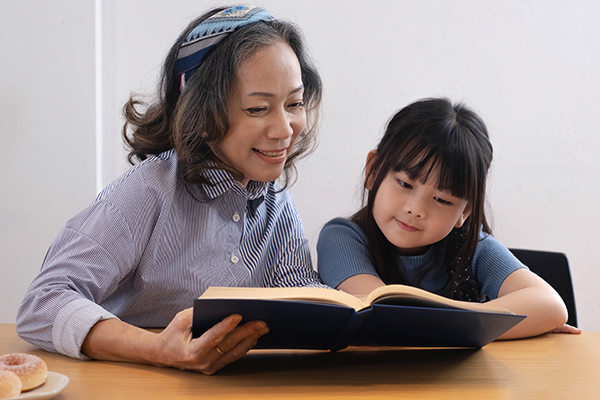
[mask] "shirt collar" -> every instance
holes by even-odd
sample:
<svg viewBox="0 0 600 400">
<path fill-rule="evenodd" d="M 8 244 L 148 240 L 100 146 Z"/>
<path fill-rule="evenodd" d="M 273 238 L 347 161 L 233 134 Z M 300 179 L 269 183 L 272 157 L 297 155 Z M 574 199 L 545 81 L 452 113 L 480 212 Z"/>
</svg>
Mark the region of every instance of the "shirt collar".
<svg viewBox="0 0 600 400">
<path fill-rule="evenodd" d="M 246 198 L 248 202 L 248 210 L 252 216 L 263 201 L 267 185 L 265 182 L 253 181 L 249 181 L 246 187 L 234 178 L 228 171 L 208 168 L 203 171 L 204 175 L 212 185 L 208 184 L 201 185 L 206 195 L 210 199 L 215 199 L 221 196 L 225 193 L 231 190 L 241 196 Z"/>
</svg>

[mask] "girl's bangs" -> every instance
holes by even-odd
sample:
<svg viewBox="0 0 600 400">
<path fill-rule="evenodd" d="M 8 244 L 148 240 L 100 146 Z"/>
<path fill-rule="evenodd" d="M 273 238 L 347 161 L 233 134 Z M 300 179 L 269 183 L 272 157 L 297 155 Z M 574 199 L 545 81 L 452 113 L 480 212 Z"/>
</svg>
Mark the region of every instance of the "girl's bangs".
<svg viewBox="0 0 600 400">
<path fill-rule="evenodd" d="M 470 195 L 468 188 L 472 187 L 471 161 L 468 153 L 460 150 L 459 146 L 447 144 L 446 146 L 433 146 L 417 140 L 404 146 L 397 158 L 398 162 L 393 169 L 395 171 L 403 171 L 407 173 L 411 180 L 417 180 L 425 184 L 430 179 L 434 179 L 439 190 L 451 192 L 452 196 L 464 199 L 469 199 Z"/>
</svg>

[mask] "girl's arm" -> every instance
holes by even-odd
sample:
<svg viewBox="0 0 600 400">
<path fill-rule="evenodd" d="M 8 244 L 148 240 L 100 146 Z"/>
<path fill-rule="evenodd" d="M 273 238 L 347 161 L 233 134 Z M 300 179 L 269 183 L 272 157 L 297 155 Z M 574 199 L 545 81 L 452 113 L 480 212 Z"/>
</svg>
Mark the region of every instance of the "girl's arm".
<svg viewBox="0 0 600 400">
<path fill-rule="evenodd" d="M 551 331 L 567 333 L 580 333 L 581 330 L 565 324 L 568 317 L 566 306 L 556 291 L 540 277 L 526 269 L 518 269 L 510 274 L 503 282 L 498 293 L 498 298 L 485 304 L 503 307 L 516 314 L 527 315 L 526 319 L 504 334 L 498 339 L 510 339 L 534 336 Z"/>
<path fill-rule="evenodd" d="M 503 335 L 498 339 L 510 339 L 534 336 L 548 332 L 581 334 L 581 329 L 565 324 L 567 317 L 566 307 L 560 297 L 553 288 L 542 279 L 527 269 L 519 269 L 507 277 L 500 289 L 499 297 L 485 304 L 497 305 L 505 308 L 517 314 L 523 314 L 528 316 L 527 318 Z M 351 277 L 342 282 L 337 288 L 360 298 L 364 298 L 369 292 L 385 284 L 377 277 L 367 274 L 360 274 Z"/>
<path fill-rule="evenodd" d="M 94 359 L 112 361 L 133 362 L 198 371 L 210 375 L 232 362 L 244 356 L 256 343 L 258 338 L 270 331 L 263 321 L 254 321 L 238 326 L 242 316 L 233 315 L 226 318 L 198 338 L 193 339 L 191 332 L 193 312 L 191 308 L 178 313 L 171 323 L 161 333 L 156 333 L 132 326 L 117 319 L 109 319 L 98 322 L 89 332 L 82 346 L 83 353 Z"/>
<path fill-rule="evenodd" d="M 359 274 L 350 277 L 345 280 L 337 286 L 337 289 L 348 293 L 353 295 L 358 298 L 363 299 L 373 290 L 377 288 L 382 286 L 386 286 L 384 282 L 376 276 L 368 274 Z"/>
</svg>

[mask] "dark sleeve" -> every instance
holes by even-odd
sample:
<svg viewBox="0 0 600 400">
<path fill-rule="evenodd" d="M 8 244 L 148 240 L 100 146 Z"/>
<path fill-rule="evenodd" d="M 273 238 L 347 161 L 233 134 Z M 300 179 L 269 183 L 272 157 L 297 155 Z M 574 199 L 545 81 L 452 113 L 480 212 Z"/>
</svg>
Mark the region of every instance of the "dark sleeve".
<svg viewBox="0 0 600 400">
<path fill-rule="evenodd" d="M 336 218 L 327 223 L 322 229 L 320 233 L 317 245 L 318 263 L 318 272 L 323 282 L 328 285 L 335 288 L 346 279 L 359 274 L 368 274 L 379 277 L 375 270 L 372 258 L 368 249 L 366 236 L 358 226 L 349 220 L 341 218 Z"/>
<path fill-rule="evenodd" d="M 488 297 L 491 299 L 496 299 L 500 288 L 506 278 L 516 270 L 527 267 L 523 264 L 502 244 L 490 235 L 486 234 L 481 234 L 481 240 L 477 246 L 472 262 L 473 272 L 482 286 L 481 294 L 482 298 Z"/>
</svg>

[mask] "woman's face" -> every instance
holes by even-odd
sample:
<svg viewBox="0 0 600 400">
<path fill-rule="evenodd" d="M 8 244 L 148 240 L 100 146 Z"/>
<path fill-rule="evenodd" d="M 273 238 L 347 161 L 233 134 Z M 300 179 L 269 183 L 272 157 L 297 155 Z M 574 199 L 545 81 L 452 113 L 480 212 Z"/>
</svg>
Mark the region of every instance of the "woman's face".
<svg viewBox="0 0 600 400">
<path fill-rule="evenodd" d="M 268 182 L 274 181 L 281 175 L 286 161 L 298 136 L 306 127 L 306 113 L 303 102 L 303 86 L 299 62 L 292 48 L 284 41 L 278 41 L 273 44 L 265 46 L 241 64 L 238 70 L 236 83 L 231 94 L 228 105 L 229 117 L 229 129 L 216 151 L 218 157 L 232 167 L 243 174 L 242 184 L 247 185 L 249 180 Z"/>
</svg>

